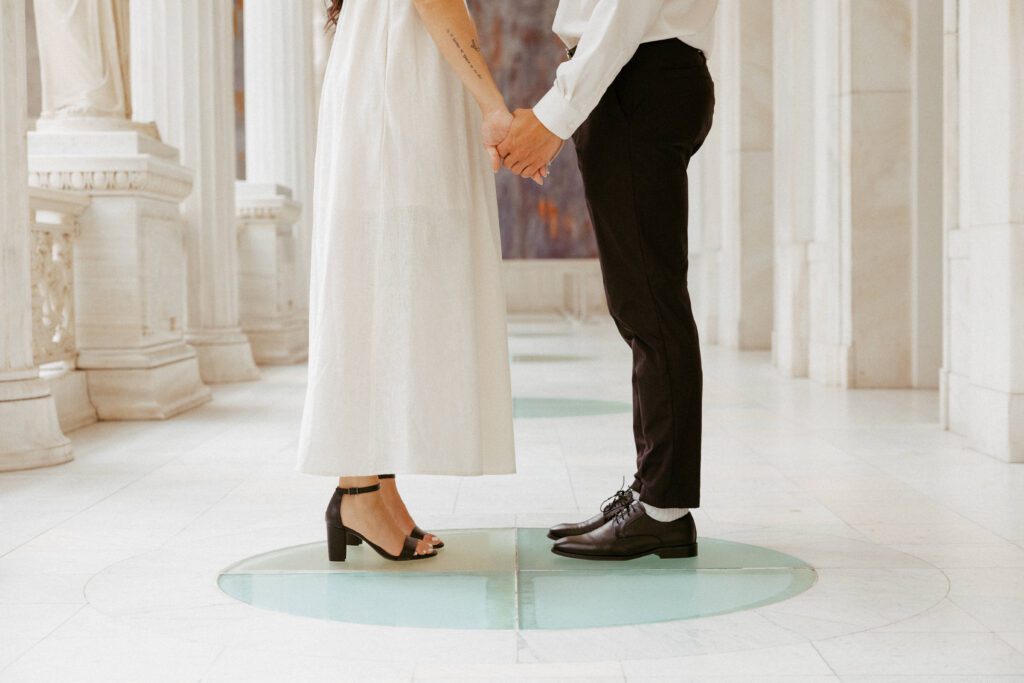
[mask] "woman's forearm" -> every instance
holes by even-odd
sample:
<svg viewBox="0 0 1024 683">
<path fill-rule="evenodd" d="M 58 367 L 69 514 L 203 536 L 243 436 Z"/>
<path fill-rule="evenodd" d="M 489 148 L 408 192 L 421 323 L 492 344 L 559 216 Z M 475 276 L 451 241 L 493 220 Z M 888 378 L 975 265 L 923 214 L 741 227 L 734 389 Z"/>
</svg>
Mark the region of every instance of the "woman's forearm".
<svg viewBox="0 0 1024 683">
<path fill-rule="evenodd" d="M 480 49 L 477 29 L 465 6 L 464 0 L 413 0 L 418 12 L 438 48 L 477 102 L 482 112 L 486 113 L 505 108 L 504 99 L 496 85 Z"/>
</svg>

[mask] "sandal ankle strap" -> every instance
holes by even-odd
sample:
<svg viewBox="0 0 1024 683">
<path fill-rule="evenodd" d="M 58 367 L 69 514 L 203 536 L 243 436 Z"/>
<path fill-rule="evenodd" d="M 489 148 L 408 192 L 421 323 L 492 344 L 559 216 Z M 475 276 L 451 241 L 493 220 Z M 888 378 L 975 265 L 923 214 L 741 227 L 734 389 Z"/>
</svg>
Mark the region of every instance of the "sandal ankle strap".
<svg viewBox="0 0 1024 683">
<path fill-rule="evenodd" d="M 363 487 L 355 487 L 347 488 L 337 487 L 335 490 L 343 495 L 355 495 L 379 491 L 381 487 L 379 483 Z"/>
</svg>

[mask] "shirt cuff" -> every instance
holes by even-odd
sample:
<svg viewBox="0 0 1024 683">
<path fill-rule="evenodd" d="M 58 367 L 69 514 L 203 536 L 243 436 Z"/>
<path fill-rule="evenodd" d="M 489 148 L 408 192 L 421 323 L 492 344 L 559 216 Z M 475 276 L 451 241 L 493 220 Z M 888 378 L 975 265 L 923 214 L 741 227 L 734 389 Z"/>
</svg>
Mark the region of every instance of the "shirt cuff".
<svg viewBox="0 0 1024 683">
<path fill-rule="evenodd" d="M 570 138 L 575 130 L 582 124 L 586 117 L 578 114 L 572 106 L 554 86 L 536 103 L 533 109 L 534 114 L 547 129 L 563 140 Z"/>
</svg>

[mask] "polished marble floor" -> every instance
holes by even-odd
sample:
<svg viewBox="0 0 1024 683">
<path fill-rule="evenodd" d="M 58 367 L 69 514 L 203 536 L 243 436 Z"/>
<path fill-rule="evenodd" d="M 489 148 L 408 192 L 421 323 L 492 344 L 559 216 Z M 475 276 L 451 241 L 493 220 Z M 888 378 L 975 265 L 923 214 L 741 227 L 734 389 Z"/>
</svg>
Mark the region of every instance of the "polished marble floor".
<svg viewBox="0 0 1024 683">
<path fill-rule="evenodd" d="M 322 511 L 333 482 L 293 471 L 293 451 L 302 398 L 305 366 L 266 368 L 260 382 L 216 387 L 213 402 L 168 422 L 102 423 L 72 433 L 77 460 L 58 468 L 0 475 L 0 681 L 289 681 L 459 681 L 892 680 L 902 681 L 1024 680 L 1024 467 L 1007 465 L 969 450 L 960 438 L 936 428 L 937 395 L 926 391 L 846 391 L 782 377 L 761 353 L 740 353 L 714 347 L 705 349 L 704 505 L 695 514 L 702 537 L 766 547 L 806 561 L 818 575 L 812 588 L 787 600 L 716 616 L 601 628 L 463 629 L 354 624 L 280 613 L 244 604 L 221 591 L 217 578 L 226 567 L 260 554 L 322 541 Z M 609 324 L 576 325 L 556 320 L 515 320 L 511 338 L 519 474 L 471 479 L 411 477 L 400 484 L 421 525 L 435 529 L 529 529 L 592 513 L 630 471 L 629 356 Z M 425 590 L 409 599 L 409 611 L 443 614 L 444 597 Z"/>
</svg>

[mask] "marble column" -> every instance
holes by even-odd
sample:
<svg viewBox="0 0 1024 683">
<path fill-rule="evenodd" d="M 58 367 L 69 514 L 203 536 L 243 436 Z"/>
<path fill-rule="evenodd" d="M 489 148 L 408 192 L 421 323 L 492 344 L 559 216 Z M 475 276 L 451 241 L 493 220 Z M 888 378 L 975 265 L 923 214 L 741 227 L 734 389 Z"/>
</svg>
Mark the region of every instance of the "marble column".
<svg viewBox="0 0 1024 683">
<path fill-rule="evenodd" d="M 0 0 L 0 92 L 4 93 L 0 105 L 0 320 L 3 324 L 0 330 L 0 471 L 23 469 L 58 464 L 72 459 L 72 445 L 61 431 L 54 400 L 47 383 L 40 378 L 33 357 L 29 214 L 26 157 L 26 115 L 25 8 L 23 0 Z"/>
<path fill-rule="evenodd" d="M 288 187 L 302 211 L 296 224 L 295 302 L 297 318 L 305 322 L 308 318 L 310 248 L 311 244 L 313 159 L 315 147 L 316 106 L 313 33 L 313 6 L 308 2 L 282 2 L 278 0 L 246 0 L 244 5 L 246 146 L 246 180 L 255 183 L 282 185 Z"/>
<path fill-rule="evenodd" d="M 182 163 L 196 172 L 193 190 L 183 203 L 187 257 L 187 314 L 186 341 L 197 350 L 202 378 L 207 383 L 253 380 L 259 377 L 248 339 L 239 326 L 238 261 L 235 234 L 235 148 L 233 86 L 234 56 L 231 0 L 134 0 L 131 13 L 133 109 L 138 120 L 155 122 L 163 140 L 179 149 Z"/>
<path fill-rule="evenodd" d="M 689 198 L 688 237 L 689 256 L 688 285 L 701 342 L 705 344 L 717 344 L 719 339 L 720 299 L 720 267 L 723 229 L 722 220 L 722 149 L 725 139 L 718 118 L 722 108 L 716 103 L 715 121 L 701 149 L 691 161 L 688 170 Z M 716 52 L 707 64 L 716 86 L 722 81 L 720 62 Z"/>
<path fill-rule="evenodd" d="M 946 171 L 955 175 L 946 188 L 957 191 L 959 200 L 946 202 L 947 262 L 946 333 L 949 349 L 942 375 L 942 394 L 950 429 L 968 436 L 976 449 L 1011 462 L 1024 462 L 1024 232 L 1024 129 L 1019 122 L 1024 119 L 1024 6 L 1017 0 L 990 0 L 947 4 L 946 39 L 946 73 L 956 80 L 956 123 L 946 129 L 955 150 L 946 157 Z M 947 98 L 947 112 L 953 105 Z"/>
<path fill-rule="evenodd" d="M 69 93 L 69 99 L 55 98 L 38 123 L 36 132 L 29 134 L 29 183 L 37 188 L 83 192 L 92 199 L 82 215 L 74 250 L 75 311 L 79 369 L 87 371 L 89 395 L 100 419 L 164 419 L 211 399 L 210 390 L 201 380 L 196 352 L 184 339 L 185 263 L 181 203 L 192 190 L 193 173 L 179 163 L 178 150 L 154 138 L 153 127 L 127 120 L 126 86 L 111 83 L 116 66 L 122 82 L 129 64 L 123 0 L 75 4 L 76 10 L 111 6 L 111 13 L 73 15 L 62 24 L 65 40 L 47 24 L 39 47 L 44 92 Z M 36 0 L 37 18 L 42 7 L 59 15 L 64 5 L 54 0 Z M 75 68 L 62 68 L 73 58 Z M 91 87 L 75 88 L 77 80 Z"/>
<path fill-rule="evenodd" d="M 718 343 L 739 349 L 769 349 L 772 324 L 773 221 L 772 210 L 773 137 L 772 88 L 772 2 L 720 1 L 717 15 L 715 59 L 718 63 L 716 85 L 716 125 L 719 129 L 718 144 L 711 149 L 720 156 L 721 249 L 719 254 Z"/>
<path fill-rule="evenodd" d="M 913 13 L 911 0 L 864 1 L 814 2 L 815 196 L 815 235 L 807 250 L 810 287 L 808 376 L 819 381 L 846 387 L 904 387 L 912 385 L 912 203 L 913 199 L 912 132 L 912 39 Z"/>
<path fill-rule="evenodd" d="M 789 376 L 804 377 L 808 372 L 808 338 L 810 301 L 808 247 L 814 235 L 815 225 L 814 213 L 816 180 L 814 158 L 815 143 L 813 135 L 815 110 L 814 91 L 814 4 L 819 0 L 773 0 L 773 114 L 774 126 L 773 155 L 774 279 L 772 350 L 773 363 Z"/>
<path fill-rule="evenodd" d="M 938 389 L 942 359 L 943 184 L 943 5 L 935 0 L 913 0 L 912 124 L 911 245 L 911 387 Z"/>
<path fill-rule="evenodd" d="M 300 213 L 300 206 L 293 201 L 289 189 L 272 184 L 237 182 L 237 203 L 238 247 L 241 277 L 241 323 L 251 342 L 256 361 L 261 364 L 288 364 L 302 361 L 307 355 L 307 331 L 305 322 L 298 317 L 294 289 L 296 252 L 294 225 Z"/>
</svg>

